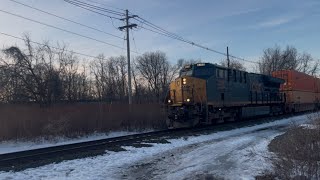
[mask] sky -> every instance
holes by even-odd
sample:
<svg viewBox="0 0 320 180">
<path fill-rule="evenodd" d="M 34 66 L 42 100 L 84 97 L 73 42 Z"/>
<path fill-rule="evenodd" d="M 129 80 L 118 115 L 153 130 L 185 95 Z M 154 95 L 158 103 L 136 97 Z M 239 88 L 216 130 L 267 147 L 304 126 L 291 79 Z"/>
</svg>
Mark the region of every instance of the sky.
<svg viewBox="0 0 320 180">
<path fill-rule="evenodd" d="M 320 23 L 317 23 L 320 16 L 320 0 L 267 0 L 227 0 L 223 1 L 213 0 L 204 0 L 200 1 L 186 0 L 81 0 L 102 7 L 123 12 L 123 9 L 128 9 L 131 14 L 137 15 L 168 31 L 183 37 L 183 38 L 221 52 L 225 52 L 228 45 L 231 54 L 252 61 L 258 61 L 262 54 L 264 49 L 277 45 L 283 47 L 290 45 L 296 47 L 298 51 L 310 53 L 315 58 L 320 59 L 320 53 L 318 45 L 320 41 Z M 8 0 L 0 0 L 0 33 L 4 33 L 19 37 L 26 33 L 30 35 L 32 40 L 38 42 L 49 41 L 53 47 L 59 42 L 67 45 L 68 49 L 94 56 L 103 53 L 106 57 L 122 55 L 126 55 L 126 45 L 124 40 L 77 25 L 37 11 Z M 132 51 L 131 56 L 135 57 L 146 52 L 155 51 L 161 51 L 165 52 L 170 62 L 175 63 L 179 58 L 190 59 L 200 59 L 204 62 L 219 63 L 225 57 L 216 53 L 148 31 L 142 28 L 147 26 L 132 19 L 131 22 L 138 24 L 138 28 L 133 29 L 130 34 L 131 46 Z M 62 0 L 14 0 L 36 8 L 43 10 L 124 38 L 125 34 L 116 28 L 124 25 L 123 21 L 102 16 L 69 4 Z M 10 15 L 1 11 L 5 11 L 84 35 L 120 47 L 119 48 L 85 38 Z M 23 47 L 22 41 L 0 34 L 0 46 L 5 47 L 16 45 Z M 256 64 L 244 62 L 245 67 L 250 68 Z"/>
</svg>

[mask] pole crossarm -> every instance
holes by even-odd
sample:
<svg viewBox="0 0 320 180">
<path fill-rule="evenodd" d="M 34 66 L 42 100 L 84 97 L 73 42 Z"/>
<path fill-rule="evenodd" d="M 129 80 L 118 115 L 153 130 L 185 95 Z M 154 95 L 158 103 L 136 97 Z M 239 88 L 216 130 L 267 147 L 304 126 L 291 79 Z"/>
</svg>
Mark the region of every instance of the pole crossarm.
<svg viewBox="0 0 320 180">
<path fill-rule="evenodd" d="M 130 25 L 118 27 L 118 29 L 122 31 L 124 29 L 128 28 L 133 29 L 131 28 L 137 27 L 137 24 L 130 24 Z"/>
</svg>

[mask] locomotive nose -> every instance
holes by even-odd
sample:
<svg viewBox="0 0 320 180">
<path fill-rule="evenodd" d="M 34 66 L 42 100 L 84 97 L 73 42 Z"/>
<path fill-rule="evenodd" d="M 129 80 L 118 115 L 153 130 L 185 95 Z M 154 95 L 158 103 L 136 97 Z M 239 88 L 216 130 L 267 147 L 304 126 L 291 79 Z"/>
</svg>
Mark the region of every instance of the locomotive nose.
<svg viewBox="0 0 320 180">
<path fill-rule="evenodd" d="M 170 87 L 170 94 L 168 99 L 168 104 L 175 105 L 180 105 L 185 104 L 189 105 L 195 103 L 200 103 L 204 100 L 205 90 L 205 80 L 204 80 L 197 78 L 185 76 L 186 77 L 180 77 L 171 82 Z"/>
<path fill-rule="evenodd" d="M 178 77 L 180 78 L 176 78 L 170 85 L 170 93 L 169 97 L 171 105 L 172 104 L 177 104 L 190 103 L 193 98 L 192 97 L 192 92 L 191 88 L 192 82 L 189 77 Z"/>
</svg>

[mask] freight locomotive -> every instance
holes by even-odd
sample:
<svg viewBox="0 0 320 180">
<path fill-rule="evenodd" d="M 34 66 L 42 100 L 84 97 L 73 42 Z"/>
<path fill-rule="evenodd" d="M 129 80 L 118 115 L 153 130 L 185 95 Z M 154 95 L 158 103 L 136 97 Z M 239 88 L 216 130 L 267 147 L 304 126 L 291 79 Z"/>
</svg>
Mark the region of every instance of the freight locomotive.
<svg viewBox="0 0 320 180">
<path fill-rule="evenodd" d="M 317 94 L 316 85 L 319 81 L 312 77 L 295 71 L 282 71 L 274 72 L 272 76 L 247 72 L 235 69 L 232 69 L 209 63 L 198 63 L 184 66 L 181 70 L 178 78 L 171 82 L 168 99 L 168 115 L 167 124 L 169 128 L 191 127 L 203 124 L 212 124 L 238 120 L 251 117 L 282 114 L 284 113 L 311 110 L 317 108 L 319 103 Z M 313 85 L 304 86 L 302 82 L 310 82 L 305 80 L 313 79 Z M 301 77 L 301 82 L 297 84 L 296 77 Z M 318 83 L 318 89 L 320 89 L 320 83 Z"/>
</svg>

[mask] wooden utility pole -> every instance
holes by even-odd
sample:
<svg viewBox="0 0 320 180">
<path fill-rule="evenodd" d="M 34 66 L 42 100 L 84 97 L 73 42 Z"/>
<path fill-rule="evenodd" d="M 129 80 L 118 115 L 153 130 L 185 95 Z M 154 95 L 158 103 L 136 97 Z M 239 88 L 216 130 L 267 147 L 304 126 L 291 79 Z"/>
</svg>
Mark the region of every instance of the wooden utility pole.
<svg viewBox="0 0 320 180">
<path fill-rule="evenodd" d="M 126 29 L 126 34 L 127 48 L 127 52 L 128 70 L 128 103 L 131 104 L 132 104 L 132 93 L 131 76 L 131 72 L 130 55 L 130 42 L 129 33 L 129 29 L 132 29 L 133 27 L 137 27 L 137 24 L 129 24 L 129 19 L 131 18 L 138 17 L 135 15 L 129 16 L 129 11 L 127 10 L 125 10 L 126 14 L 125 12 L 126 17 L 123 19 L 120 20 L 125 20 L 126 25 L 118 28 L 121 30 Z"/>
</svg>

